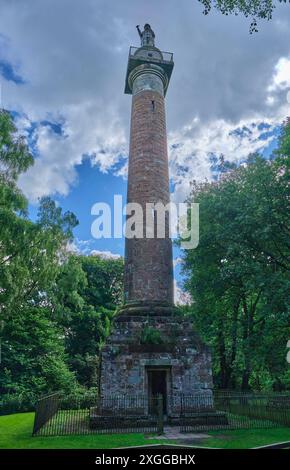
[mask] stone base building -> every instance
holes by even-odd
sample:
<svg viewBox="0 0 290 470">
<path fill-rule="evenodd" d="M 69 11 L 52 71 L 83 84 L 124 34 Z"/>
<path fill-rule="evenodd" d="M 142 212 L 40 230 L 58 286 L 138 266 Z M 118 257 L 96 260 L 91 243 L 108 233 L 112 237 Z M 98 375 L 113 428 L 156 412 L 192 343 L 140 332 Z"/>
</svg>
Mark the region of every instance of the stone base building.
<svg viewBox="0 0 290 470">
<path fill-rule="evenodd" d="M 135 308 L 133 304 L 117 316 L 112 332 L 107 341 L 102 353 L 101 374 L 101 393 L 102 397 L 121 395 L 129 397 L 138 395 L 148 400 L 148 414 L 153 403 L 152 398 L 157 395 L 163 395 L 164 414 L 169 417 L 178 416 L 179 412 L 180 401 L 174 398 L 182 395 L 201 396 L 205 397 L 207 404 L 212 394 L 212 383 L 211 356 L 209 350 L 201 341 L 189 321 L 180 318 L 174 310 L 168 315 L 168 306 L 154 305 L 154 303 L 145 302 L 141 314 L 139 302 Z M 162 308 L 167 313 L 163 316 Z"/>
</svg>

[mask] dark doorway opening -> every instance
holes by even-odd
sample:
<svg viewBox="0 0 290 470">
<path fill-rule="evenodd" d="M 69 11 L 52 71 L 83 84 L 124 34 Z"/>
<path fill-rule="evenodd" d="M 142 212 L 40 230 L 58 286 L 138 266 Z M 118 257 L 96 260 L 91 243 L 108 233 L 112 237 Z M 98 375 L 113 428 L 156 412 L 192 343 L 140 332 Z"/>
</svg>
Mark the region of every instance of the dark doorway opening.
<svg viewBox="0 0 290 470">
<path fill-rule="evenodd" d="M 149 406 L 149 412 L 152 414 L 157 414 L 158 410 L 157 409 L 157 403 L 156 396 L 161 395 L 163 399 L 163 412 L 166 416 L 167 412 L 167 386 L 168 370 L 164 369 L 148 369 L 147 374 L 148 372 L 148 384 Z"/>
</svg>

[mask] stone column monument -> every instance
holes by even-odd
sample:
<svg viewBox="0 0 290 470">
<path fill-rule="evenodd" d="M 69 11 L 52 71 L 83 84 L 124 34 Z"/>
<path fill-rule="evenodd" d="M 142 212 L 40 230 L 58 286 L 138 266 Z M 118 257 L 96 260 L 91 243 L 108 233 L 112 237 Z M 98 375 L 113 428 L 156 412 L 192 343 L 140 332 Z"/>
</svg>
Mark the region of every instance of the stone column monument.
<svg viewBox="0 0 290 470">
<path fill-rule="evenodd" d="M 172 246 L 167 227 L 165 238 L 157 238 L 156 234 L 152 233 L 153 238 L 149 238 L 145 228 L 146 204 L 150 203 L 155 204 L 160 202 L 165 205 L 169 202 L 169 185 L 165 107 L 164 99 L 173 67 L 173 61 L 172 54 L 165 54 L 155 47 L 154 40 L 155 34 L 147 23 L 142 34 L 138 28 L 141 39 L 141 48 L 131 48 L 130 52 L 127 72 L 125 92 L 132 95 L 131 125 L 127 203 L 139 203 L 143 209 L 143 238 L 126 239 L 125 260 L 125 301 L 130 307 L 150 306 L 150 313 L 154 307 L 173 307 L 173 279 Z M 154 211 L 147 215 L 152 216 L 153 227 L 156 226 L 157 215 Z"/>
<path fill-rule="evenodd" d="M 124 304 L 117 314 L 112 331 L 103 349 L 101 361 L 100 394 L 104 396 L 121 395 L 137 395 L 149 398 L 160 393 L 163 397 L 164 414 L 169 417 L 175 413 L 172 397 L 177 394 L 203 394 L 207 397 L 211 396 L 212 381 L 210 353 L 192 327 L 191 322 L 180 317 L 174 306 L 173 294 L 172 244 L 168 232 L 168 216 L 166 222 L 166 233 L 164 238 L 158 238 L 155 230 L 148 234 L 144 226 L 140 237 L 126 239 L 125 266 Z M 165 97 L 173 68 L 173 54 L 160 51 L 155 45 L 155 35 L 150 26 L 145 24 L 143 32 L 137 27 L 141 42 L 141 47 L 130 47 L 125 87 L 125 93 L 132 95 L 131 123 L 127 203 L 139 203 L 145 211 L 146 203 L 169 203 L 169 186 L 165 108 Z M 152 210 L 153 228 L 156 227 L 156 213 Z"/>
</svg>

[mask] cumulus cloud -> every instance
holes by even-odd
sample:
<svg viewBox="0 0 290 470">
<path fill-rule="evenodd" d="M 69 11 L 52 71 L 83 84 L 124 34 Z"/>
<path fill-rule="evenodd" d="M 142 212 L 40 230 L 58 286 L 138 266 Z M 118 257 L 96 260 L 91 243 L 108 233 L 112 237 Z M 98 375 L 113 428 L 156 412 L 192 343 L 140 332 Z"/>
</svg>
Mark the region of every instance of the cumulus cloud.
<svg viewBox="0 0 290 470">
<path fill-rule="evenodd" d="M 281 57 L 276 64 L 274 69 L 274 73 L 272 78 L 272 82 L 268 88 L 268 91 L 272 92 L 273 90 L 274 92 L 278 89 L 285 89 L 290 87 L 290 59 L 285 57 Z"/>
<path fill-rule="evenodd" d="M 66 247 L 67 252 L 76 254 L 80 254 L 90 256 L 98 256 L 104 259 L 117 259 L 121 258 L 121 254 L 114 253 L 109 250 L 100 250 L 92 249 L 92 246 L 94 242 L 95 241 L 91 239 L 87 240 L 82 240 L 77 238 L 73 241 L 68 243 Z"/>
<path fill-rule="evenodd" d="M 20 185 L 30 200 L 34 202 L 40 197 L 46 194 L 57 193 L 63 195 L 67 195 L 71 186 L 77 179 L 76 167 L 81 164 L 84 158 L 90 158 L 93 165 L 97 165 L 102 172 L 106 172 L 111 169 L 122 159 L 125 152 L 125 140 L 124 132 L 113 111 L 102 116 L 94 112 L 93 103 L 82 103 L 81 107 L 73 105 L 63 108 L 63 112 L 67 119 L 63 124 L 61 134 L 55 132 L 52 127 L 40 123 L 33 131 L 31 137 L 34 142 L 34 149 L 37 155 L 34 166 L 30 168 L 26 174 L 22 175 L 19 181 Z"/>
<path fill-rule="evenodd" d="M 113 253 L 110 251 L 91 250 L 90 255 L 94 256 L 98 256 L 104 259 L 117 259 L 121 258 L 121 255 Z"/>
<path fill-rule="evenodd" d="M 261 151 L 269 146 L 270 143 L 275 139 L 277 127 L 279 124 L 279 119 L 275 119 L 241 120 L 237 125 L 221 119 L 211 121 L 205 126 L 201 125 L 199 120 L 195 118 L 193 121 L 179 130 L 169 134 L 170 161 L 171 177 L 175 187 L 172 199 L 176 202 L 181 202 L 185 200 L 190 190 L 190 184 L 193 180 L 198 181 L 210 180 L 214 177 L 213 164 L 213 157 L 218 158 L 222 156 L 227 160 L 231 162 L 241 163 L 251 153 Z"/>
<path fill-rule="evenodd" d="M 66 0 L 25 0 L 2 0 L 0 23 L 0 52 L 3 59 L 17 75 L 17 82 L 2 77 L 4 107 L 18 111 L 24 129 L 36 152 L 36 164 L 19 180 L 23 189 L 32 202 L 44 194 L 66 194 L 77 181 L 77 167 L 87 157 L 104 172 L 112 171 L 118 176 L 126 177 L 126 163 L 124 159 L 128 152 L 130 97 L 123 94 L 127 57 L 129 45 L 139 45 L 135 25 L 149 21 L 156 33 L 156 43 L 162 50 L 173 50 L 175 59 L 175 67 L 167 96 L 167 120 L 170 147 L 171 173 L 176 190 L 175 199 L 182 199 L 188 191 L 190 178 L 211 178 L 210 155 L 224 153 L 227 159 L 242 160 L 246 154 L 267 145 L 271 137 L 259 143 L 258 123 L 265 122 L 273 128 L 289 114 L 286 97 L 289 86 L 290 22 L 288 5 L 281 5 L 276 8 L 273 21 L 259 24 L 259 34 L 248 35 L 248 21 L 241 17 L 226 17 L 214 13 L 204 18 L 200 2 L 185 0 L 177 4 L 175 0 L 147 0 L 144 4 L 127 0 L 85 0 L 81 2 Z M 244 125 L 251 130 L 251 134 L 238 135 L 233 132 Z M 57 132 L 44 121 L 61 124 L 62 132 Z"/>
</svg>

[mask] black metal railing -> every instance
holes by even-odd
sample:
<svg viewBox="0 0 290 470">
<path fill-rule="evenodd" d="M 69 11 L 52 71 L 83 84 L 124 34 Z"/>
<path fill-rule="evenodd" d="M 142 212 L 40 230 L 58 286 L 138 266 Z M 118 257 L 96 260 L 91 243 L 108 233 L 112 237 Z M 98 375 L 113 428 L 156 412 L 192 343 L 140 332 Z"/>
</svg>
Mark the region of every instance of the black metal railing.
<svg viewBox="0 0 290 470">
<path fill-rule="evenodd" d="M 74 396 L 62 396 L 55 394 L 42 398 L 37 402 L 33 435 L 47 436 L 73 434 L 112 433 L 128 433 L 132 432 L 155 433 L 162 433 L 164 424 L 180 426 L 181 432 L 202 431 L 218 429 L 263 428 L 290 426 L 290 393 L 251 393 L 231 391 L 215 391 L 207 390 L 202 393 L 195 393 L 191 395 L 175 394 L 167 397 L 164 404 L 162 395 L 149 398 L 144 395 L 108 396 L 98 398 L 94 395 Z"/>
<path fill-rule="evenodd" d="M 102 397 L 98 399 L 92 396 L 86 397 L 63 397 L 61 398 L 57 395 L 48 397 L 48 404 L 45 407 L 45 398 L 39 400 L 36 409 L 33 435 L 46 436 L 73 434 L 112 433 L 148 432 L 149 433 L 163 433 L 163 399 L 162 395 L 150 398 L 141 395 L 131 396 L 112 396 Z"/>
<path fill-rule="evenodd" d="M 162 55 L 163 61 L 170 62 L 172 63 L 173 61 L 173 54 L 172 52 L 164 51 L 160 51 L 161 55 Z M 134 58 L 137 51 L 140 51 L 140 47 L 131 46 L 129 52 L 129 58 Z M 153 59 L 154 62 L 154 56 L 151 60 Z"/>
<path fill-rule="evenodd" d="M 33 435 L 38 432 L 57 414 L 59 405 L 60 393 L 55 393 L 53 394 L 47 395 L 38 400 L 36 405 L 34 425 L 33 428 Z"/>
<path fill-rule="evenodd" d="M 215 391 L 212 396 L 212 399 L 187 395 L 182 397 L 181 416 L 180 422 L 182 432 L 200 431 L 204 430 L 221 429 L 258 428 L 267 428 L 285 426 L 290 426 L 290 395 L 281 393 L 263 393 L 224 391 Z M 194 406 L 195 402 L 198 406 Z"/>
</svg>

